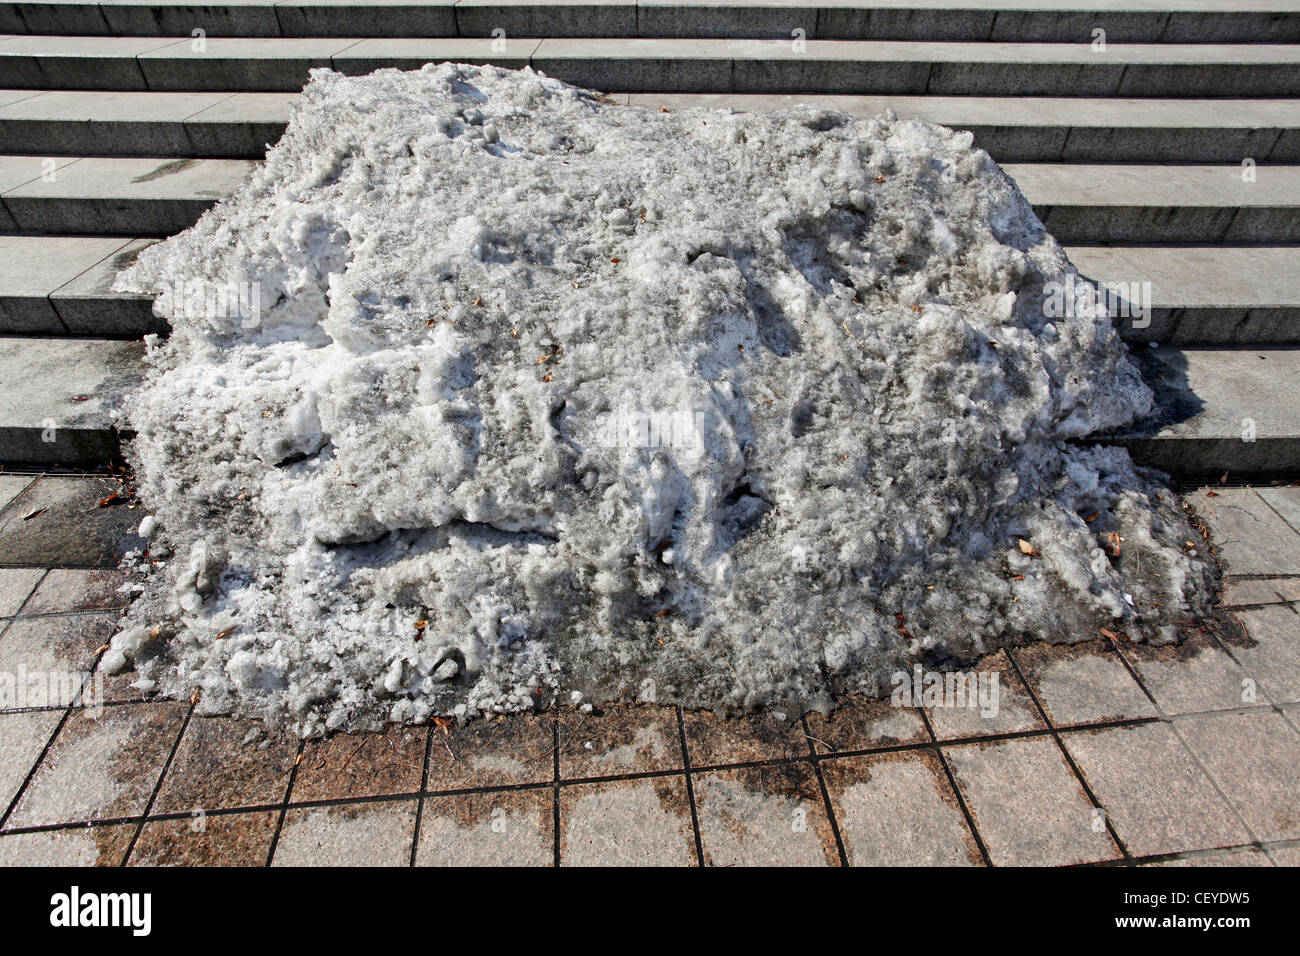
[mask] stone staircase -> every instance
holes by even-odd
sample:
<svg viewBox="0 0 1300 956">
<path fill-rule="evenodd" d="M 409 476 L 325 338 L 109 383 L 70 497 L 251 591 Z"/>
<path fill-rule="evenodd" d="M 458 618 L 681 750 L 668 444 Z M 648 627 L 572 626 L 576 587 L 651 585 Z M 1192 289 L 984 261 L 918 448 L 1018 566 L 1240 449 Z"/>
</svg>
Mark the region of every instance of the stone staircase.
<svg viewBox="0 0 1300 956">
<path fill-rule="evenodd" d="M 1084 275 L 1103 282 L 1151 284 L 1149 323 L 1117 318 L 1162 398 L 1163 419 L 1121 439 L 1141 461 L 1183 474 L 1300 474 L 1300 407 L 1289 395 L 1300 382 L 1300 10 L 1300 0 L 773 0 L 562 0 L 285 0 L 102 0 L 0 1 L 0 461 L 6 465 L 103 465 L 118 446 L 107 412 L 140 375 L 141 335 L 165 331 L 145 300 L 108 291 L 115 271 L 149 241 L 184 229 L 241 182 L 282 131 L 309 69 L 326 65 L 349 74 L 449 60 L 524 67 L 611 93 L 622 103 L 674 109 L 692 105 L 753 110 L 809 101 L 868 117 L 886 108 L 965 129 L 1012 175 Z"/>
</svg>

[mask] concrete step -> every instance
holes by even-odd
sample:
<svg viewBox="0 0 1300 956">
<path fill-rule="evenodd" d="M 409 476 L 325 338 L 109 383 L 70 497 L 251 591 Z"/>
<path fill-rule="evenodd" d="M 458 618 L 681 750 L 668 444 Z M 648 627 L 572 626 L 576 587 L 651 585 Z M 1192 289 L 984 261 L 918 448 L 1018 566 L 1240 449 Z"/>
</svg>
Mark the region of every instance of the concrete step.
<svg viewBox="0 0 1300 956">
<path fill-rule="evenodd" d="M 1150 342 L 1202 345 L 1300 345 L 1300 247 L 1070 246 L 1066 251 L 1083 276 L 1117 290 L 1114 320 L 1124 339 L 1142 346 Z M 48 236 L 0 236 L 0 334 L 136 337 L 151 332 L 166 333 L 167 323 L 153 314 L 149 298 L 110 291 L 113 279 L 152 239 L 120 237 Z"/>
<path fill-rule="evenodd" d="M 1137 343 L 1155 342 L 1203 345 L 1300 345 L 1300 247 L 1200 247 L 1068 246 L 1066 252 L 1081 274 L 1116 291 L 1119 308 L 1112 310 L 1114 320 L 1124 339 Z"/>
<path fill-rule="evenodd" d="M 0 140 L 11 153 L 41 155 L 173 156 L 180 158 L 262 158 L 284 131 L 296 93 L 188 93 L 84 91 L 5 91 L 0 91 Z M 1261 147 L 1269 135 L 1260 131 L 1255 141 Z M 1282 144 L 1275 137 L 1274 148 Z"/>
<path fill-rule="evenodd" d="M 1110 44 L 1100 52 L 1087 43 L 983 43 L 896 41 L 809 40 L 796 45 L 786 40 L 506 38 L 500 42 L 484 38 L 230 38 L 62 36 L 41 35 L 0 38 L 0 87 L 15 89 L 66 89 L 288 92 L 300 90 L 312 67 L 330 66 L 347 74 L 365 74 L 382 67 L 417 68 L 425 63 L 452 60 L 518 68 L 527 65 L 571 83 L 615 93 L 649 89 L 671 92 L 913 94 L 1006 96 L 1259 98 L 1300 96 L 1300 46 L 1273 44 Z"/>
<path fill-rule="evenodd" d="M 1256 166 L 1254 182 L 1243 182 L 1241 167 L 1060 164 L 1004 164 L 1054 236 L 1066 243 L 1241 243 L 1280 244 L 1300 242 L 1300 166 Z M 70 157 L 0 156 L 0 231 L 51 234 L 164 236 L 188 227 L 217 200 L 231 193 L 249 174 L 256 164 L 247 160 Z"/>
<path fill-rule="evenodd" d="M 1239 162 L 1247 156 L 1261 163 L 1300 163 L 1300 100 L 1104 99 L 1049 97 L 899 96 L 631 93 L 618 97 L 622 102 L 654 109 L 698 107 L 746 111 L 807 103 L 869 117 L 892 107 L 900 116 L 923 118 L 975 133 L 975 143 L 1002 162 L 1093 162 L 1121 157 L 1130 162 Z M 282 133 L 298 93 L 214 93 L 0 90 L 0 140 L 9 152 L 47 156 L 57 154 L 261 158 Z"/>
<path fill-rule="evenodd" d="M 190 159 L 103 158 L 0 156 L 0 227 L 1 231 L 45 234 L 166 236 L 190 227 L 200 215 L 245 180 L 256 164 L 246 160 Z"/>
<path fill-rule="evenodd" d="M 1300 242 L 1300 166 L 1255 166 L 1253 181 L 1246 181 L 1243 167 L 1227 165 L 1184 165 L 1004 164 L 1050 232 L 1065 243 L 1243 243 L 1284 244 Z"/>
<path fill-rule="evenodd" d="M 1169 346 L 1136 351 L 1161 399 L 1161 419 L 1113 439 L 1129 448 L 1139 462 L 1177 474 L 1284 472 L 1300 470 L 1300 407 L 1285 398 L 1296 381 L 1300 381 L 1300 350 L 1181 349 Z M 84 338 L 6 338 L 0 351 L 0 464 L 85 465 L 101 464 L 112 458 L 118 438 L 109 414 L 139 380 L 143 347 L 140 343 Z"/>
<path fill-rule="evenodd" d="M 5 338 L 0 354 L 0 462 L 5 464 L 88 465 L 107 463 L 117 452 L 118 440 L 109 411 L 120 407 L 126 393 L 140 381 L 144 345 L 140 342 L 69 338 L 17 338 Z"/>
<path fill-rule="evenodd" d="M 1300 405 L 1289 397 L 1300 378 L 1300 349 L 1180 348 L 1164 345 L 1158 349 L 1136 350 L 1149 382 L 1156 390 L 1162 411 L 1160 419 L 1115 438 L 1128 447 L 1137 461 L 1174 474 L 1200 475 L 1226 472 L 1241 475 L 1300 471 Z"/>
<path fill-rule="evenodd" d="M 141 249 L 156 240 L 119 237 L 25 236 L 0 236 L 0 333 L 54 336 L 139 337 L 148 332 L 167 332 L 167 322 L 154 316 L 150 298 L 111 292 L 111 285 L 118 271 L 130 263 Z"/>
<path fill-rule="evenodd" d="M 641 37 L 788 38 L 798 29 L 809 39 L 1065 42 L 1091 40 L 1094 29 L 1103 29 L 1110 43 L 1300 42 L 1300 7 L 1292 0 L 997 0 L 825 0 L 814 4 L 779 0 L 563 0 L 549 3 L 512 0 L 316 0 L 187 3 L 179 0 L 168 2 L 57 0 L 22 0 L 0 3 L 0 33 L 140 36 L 185 35 L 198 26 L 210 36 L 309 37 L 330 36 L 489 37 L 501 29 L 509 36 L 566 37 Z"/>
</svg>

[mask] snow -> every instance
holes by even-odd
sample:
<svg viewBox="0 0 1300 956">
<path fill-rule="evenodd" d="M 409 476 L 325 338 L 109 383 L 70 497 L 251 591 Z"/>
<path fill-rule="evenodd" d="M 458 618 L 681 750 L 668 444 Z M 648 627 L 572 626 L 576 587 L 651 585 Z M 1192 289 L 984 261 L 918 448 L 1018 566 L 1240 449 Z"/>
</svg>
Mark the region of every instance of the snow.
<svg viewBox="0 0 1300 956">
<path fill-rule="evenodd" d="M 623 108 L 534 72 L 445 64 L 352 78 L 318 69 L 264 168 L 187 232 L 146 250 L 115 288 L 156 294 L 175 331 L 150 347 L 151 375 L 126 407 L 139 493 L 152 515 L 154 571 L 111 655 L 175 698 L 201 691 L 200 711 L 253 714 L 308 735 L 381 724 L 637 698 L 730 710 L 791 703 L 825 709 L 842 693 L 886 694 L 893 671 L 970 660 L 1007 643 L 1092 639 L 1102 627 L 1133 640 L 1169 640 L 1208 606 L 1216 570 L 1181 549 L 1192 536 L 1174 497 L 1121 450 L 1084 441 L 1146 415 L 1153 403 L 1100 305 L 1046 319 L 1044 286 L 1075 271 L 1013 184 L 965 133 L 888 115 L 865 121 L 814 108 L 744 114 Z"/>
</svg>

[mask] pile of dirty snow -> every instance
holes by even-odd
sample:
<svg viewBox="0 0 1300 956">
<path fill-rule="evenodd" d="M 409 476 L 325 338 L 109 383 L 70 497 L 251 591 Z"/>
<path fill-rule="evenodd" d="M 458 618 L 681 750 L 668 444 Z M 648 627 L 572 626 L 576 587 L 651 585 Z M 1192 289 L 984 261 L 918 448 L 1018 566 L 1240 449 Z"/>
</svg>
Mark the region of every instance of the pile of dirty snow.
<svg viewBox="0 0 1300 956">
<path fill-rule="evenodd" d="M 139 687 L 289 724 L 301 734 L 550 704 L 638 697 L 732 710 L 786 702 L 825 708 L 836 693 L 888 693 L 891 674 L 918 662 L 942 667 L 1021 640 L 1076 641 L 1107 631 L 1132 640 L 1167 640 L 1208 606 L 1216 572 L 1184 546 L 1192 538 L 1174 497 L 1135 469 L 1125 451 L 1085 442 L 1151 411 L 1152 400 L 1102 310 L 1088 300 L 1068 318 L 1045 319 L 1045 286 L 1074 270 L 1014 185 L 965 133 L 888 116 L 866 121 L 812 108 L 747 114 L 626 108 L 532 72 L 446 64 L 353 78 L 318 69 L 265 168 L 188 232 L 147 250 L 116 288 L 157 294 L 175 332 L 151 348 L 151 374 L 125 410 L 155 571 L 104 661 L 109 670 L 135 666 Z"/>
</svg>

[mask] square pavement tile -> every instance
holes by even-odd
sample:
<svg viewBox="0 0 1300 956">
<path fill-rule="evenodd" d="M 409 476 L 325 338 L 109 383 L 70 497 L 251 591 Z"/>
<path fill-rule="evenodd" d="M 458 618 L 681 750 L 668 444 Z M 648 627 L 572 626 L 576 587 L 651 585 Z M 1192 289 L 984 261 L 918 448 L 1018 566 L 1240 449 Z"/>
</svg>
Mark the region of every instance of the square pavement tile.
<svg viewBox="0 0 1300 956">
<path fill-rule="evenodd" d="M 1300 701 L 1300 615 L 1289 606 L 1282 605 L 1243 610 L 1237 613 L 1246 630 L 1247 642 L 1233 644 L 1232 653 L 1250 676 L 1256 679 L 1263 690 L 1275 703 Z"/>
<path fill-rule="evenodd" d="M 1250 842 L 1250 836 L 1167 722 L 1064 734 L 1062 740 L 1113 824 L 1117 834 L 1134 856 L 1145 856 L 1230 846 Z"/>
<path fill-rule="evenodd" d="M 416 793 L 420 790 L 429 729 L 394 726 L 383 731 L 337 734 L 326 739 L 309 741 L 304 748 L 290 799 L 295 803 L 322 800 L 334 800 L 373 796 Z"/>
<path fill-rule="evenodd" d="M 121 866 L 137 828 L 136 823 L 88 827 L 82 826 L 64 829 L 27 833 L 0 835 L 0 866 L 11 867 L 58 866 L 86 867 L 90 866 L 111 867 Z"/>
<path fill-rule="evenodd" d="M 1283 520 L 1253 488 L 1203 488 L 1186 499 L 1210 526 L 1212 537 L 1229 572 L 1235 575 L 1262 574 L 1300 574 L 1300 535 Z"/>
<path fill-rule="evenodd" d="M 710 772 L 694 776 L 693 784 L 704 862 L 710 866 L 838 866 L 840 860 L 818 780 L 811 765 L 794 761 L 759 767 Z"/>
<path fill-rule="evenodd" d="M 1300 866 L 1300 846 L 1286 846 L 1284 847 L 1271 847 L 1267 849 L 1267 855 L 1276 865 L 1281 866 L 1295 867 Z"/>
<path fill-rule="evenodd" d="M 460 794 L 426 798 L 423 805 L 415 862 L 417 866 L 551 866 L 554 861 L 554 792 L 549 786 L 534 789 L 502 791 L 484 794 Z"/>
<path fill-rule="evenodd" d="M 1284 596 L 1278 586 L 1284 579 L 1237 579 L 1226 582 L 1219 606 L 1233 608 L 1237 607 L 1280 603 L 1290 599 Z"/>
<path fill-rule="evenodd" d="M 1295 577 L 1269 579 L 1266 583 L 1275 590 L 1284 601 L 1291 602 L 1300 602 L 1300 578 Z"/>
<path fill-rule="evenodd" d="M 120 486 L 113 479 L 101 477 L 62 477 L 44 476 L 21 493 L 0 516 L 0 553 L 10 565 L 102 567 L 116 566 L 126 550 L 143 547 L 144 541 L 135 534 L 141 517 L 139 510 L 122 506 L 99 508 L 98 501 L 116 492 Z"/>
<path fill-rule="evenodd" d="M 685 778 L 679 775 L 665 777 L 565 786 L 560 790 L 560 863 L 569 866 L 691 866 L 697 863 Z"/>
<path fill-rule="evenodd" d="M 1272 487 L 1260 487 L 1255 489 L 1260 498 L 1266 502 L 1292 529 L 1300 532 L 1300 487 L 1294 486 L 1274 486 Z"/>
<path fill-rule="evenodd" d="M 944 748 L 956 780 L 994 865 L 1063 865 L 1119 858 L 1121 853 L 1108 834 L 1103 820 L 1067 764 L 1052 737 L 1043 736 L 990 743 L 978 743 Z"/>
<path fill-rule="evenodd" d="M 1146 862 L 1140 865 L 1167 868 L 1214 867 L 1267 867 L 1272 865 L 1267 855 L 1263 852 L 1253 849 L 1213 850 L 1207 853 L 1195 853 L 1157 861 Z"/>
<path fill-rule="evenodd" d="M 104 708 L 96 718 L 90 711 L 74 711 L 52 744 L 8 821 L 8 829 L 131 816 L 142 813 L 178 736 L 186 709 L 184 705 L 159 703 L 124 705 Z"/>
<path fill-rule="evenodd" d="M 427 791 L 431 792 L 536 783 L 551 783 L 554 779 L 555 742 L 554 731 L 556 715 L 549 713 L 541 715 L 514 715 L 501 719 L 474 719 L 461 724 L 451 721 L 438 721 L 433 728 L 429 749 Z"/>
<path fill-rule="evenodd" d="M 23 490 L 36 480 L 36 475 L 16 475 L 0 474 L 0 511 L 7 507 Z"/>
<path fill-rule="evenodd" d="M 39 568 L 0 568 L 0 617 L 8 617 L 16 614 L 27 600 L 45 572 Z"/>
<path fill-rule="evenodd" d="M 260 724 L 246 719 L 195 716 L 190 721 L 175 753 L 152 811 L 159 814 L 244 807 L 278 805 L 284 801 L 297 754 L 297 741 L 284 733 L 263 731 Z"/>
<path fill-rule="evenodd" d="M 561 780 L 681 769 L 683 765 L 676 708 L 650 705 L 613 708 L 603 714 L 586 715 L 570 711 L 558 712 L 560 768 Z"/>
<path fill-rule="evenodd" d="M 1246 672 L 1207 634 L 1199 632 L 1181 643 L 1157 646 L 1142 644 L 1124 644 L 1120 646 L 1121 652 L 1134 668 L 1163 711 L 1168 714 L 1178 714 L 1237 708 L 1256 702 L 1248 699 L 1250 689 Z"/>
<path fill-rule="evenodd" d="M 983 865 L 983 859 L 936 753 L 926 751 L 864 755 L 824 761 L 820 763 L 850 865 L 857 866 L 958 866 Z"/>
<path fill-rule="evenodd" d="M 381 801 L 309 808 L 291 808 L 286 814 L 272 861 L 272 866 L 373 866 L 402 867 L 409 866 L 413 842 L 417 800 Z"/>
<path fill-rule="evenodd" d="M 7 810 L 59 724 L 64 712 L 60 710 L 20 713 L 0 714 L 0 816 Z"/>
<path fill-rule="evenodd" d="M 279 810 L 256 813 L 209 815 L 182 819 L 150 821 L 145 823 L 128 861 L 130 866 L 209 866 L 260 867 L 265 865 L 279 817 Z"/>
<path fill-rule="evenodd" d="M 694 768 L 808 756 L 809 745 L 798 714 L 773 711 L 735 717 L 728 717 L 705 711 L 684 711 L 684 726 L 690 764 Z"/>
<path fill-rule="evenodd" d="M 23 611 L 24 614 L 35 614 L 118 609 L 129 605 L 129 599 L 117 591 L 126 578 L 122 571 L 114 569 L 65 569 L 55 568 L 48 573 Z"/>
<path fill-rule="evenodd" d="M 1155 707 L 1129 672 L 1118 654 L 1102 640 L 1096 640 L 1074 645 L 1034 645 L 1013 650 L 1012 656 L 1019 663 L 1028 683 L 1041 702 L 1049 718 L 1057 727 L 1103 721 L 1156 716 Z"/>
<path fill-rule="evenodd" d="M 943 674 L 945 694 L 939 697 L 943 705 L 925 707 L 937 740 L 941 740 L 1046 729 L 1046 725 L 1011 663 L 1006 651 L 1002 650 L 981 660 L 977 665 L 967 670 Z"/>
<path fill-rule="evenodd" d="M 21 699 L 18 706 L 66 706 L 72 703 L 86 678 L 93 672 L 98 648 L 107 643 L 116 630 L 116 615 L 109 613 L 84 614 L 14 619 L 0 637 L 0 674 L 13 674 L 18 684 L 15 689 Z M 49 691 L 40 696 L 35 675 L 44 675 L 44 688 Z"/>
<path fill-rule="evenodd" d="M 1265 842 L 1300 838 L 1300 747 L 1300 735 L 1277 712 L 1257 711 L 1218 714 L 1185 718 L 1177 722 L 1179 732 L 1257 837 Z"/>
<path fill-rule="evenodd" d="M 894 747 L 930 742 L 930 736 L 917 708 L 910 705 L 897 706 L 889 699 L 852 698 L 842 704 L 829 716 L 812 711 L 805 715 L 808 739 L 817 755 Z"/>
</svg>

